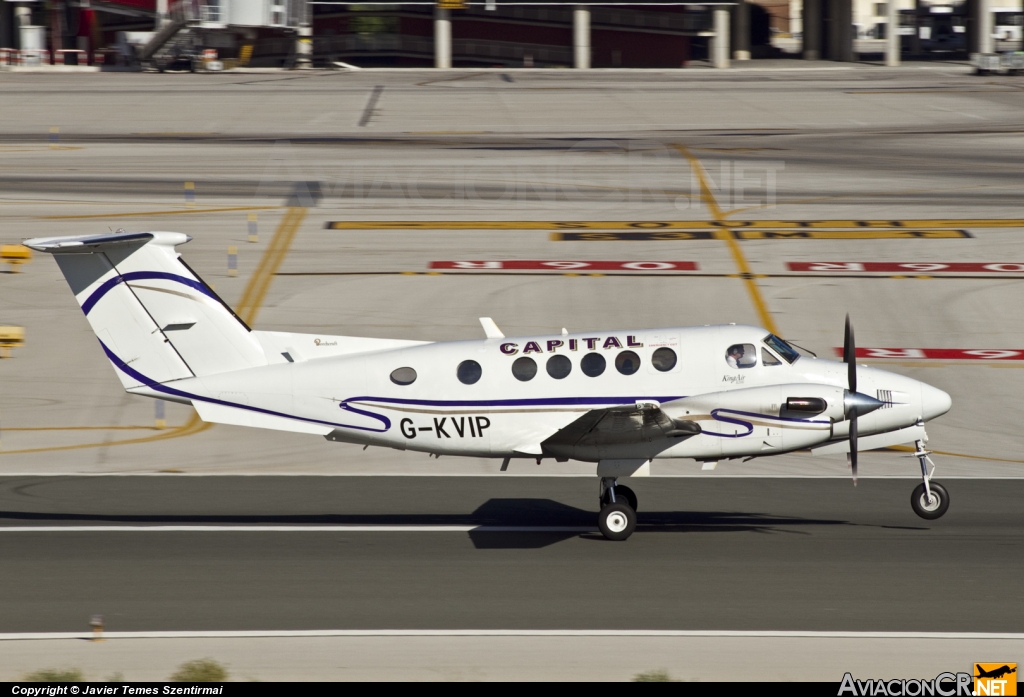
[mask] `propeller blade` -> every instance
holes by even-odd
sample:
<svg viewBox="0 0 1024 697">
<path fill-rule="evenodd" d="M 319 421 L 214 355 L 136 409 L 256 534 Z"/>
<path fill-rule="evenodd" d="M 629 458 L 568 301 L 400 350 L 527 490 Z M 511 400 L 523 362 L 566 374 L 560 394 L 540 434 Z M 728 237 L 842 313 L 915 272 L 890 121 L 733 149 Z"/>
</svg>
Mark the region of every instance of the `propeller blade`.
<svg viewBox="0 0 1024 697">
<path fill-rule="evenodd" d="M 851 416 L 850 423 L 850 430 L 849 434 L 850 442 L 850 450 L 848 456 L 849 463 L 851 468 L 854 486 L 857 486 L 858 462 L 858 429 L 856 412 Z"/>
<path fill-rule="evenodd" d="M 848 389 L 852 392 L 857 392 L 856 362 L 854 333 L 849 315 L 847 314 L 846 318 L 843 357 L 848 366 Z"/>
<path fill-rule="evenodd" d="M 844 360 L 848 366 L 848 398 L 863 397 L 857 393 L 856 356 L 854 333 L 849 314 L 846 315 L 844 342 Z M 849 439 L 849 451 L 848 458 L 855 488 L 857 484 L 858 460 L 858 426 L 857 421 L 859 406 L 856 399 L 851 399 Z"/>
</svg>

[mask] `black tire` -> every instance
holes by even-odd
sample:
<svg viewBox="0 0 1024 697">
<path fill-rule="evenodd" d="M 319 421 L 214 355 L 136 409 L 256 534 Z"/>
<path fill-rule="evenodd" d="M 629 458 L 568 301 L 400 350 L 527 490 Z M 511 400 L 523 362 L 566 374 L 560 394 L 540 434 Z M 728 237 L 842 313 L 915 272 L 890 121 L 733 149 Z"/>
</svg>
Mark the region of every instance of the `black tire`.
<svg viewBox="0 0 1024 697">
<path fill-rule="evenodd" d="M 617 502 L 622 502 L 627 503 L 636 512 L 638 501 L 636 494 L 628 487 L 624 485 L 615 485 L 614 490 Z M 605 497 L 602 503 L 602 508 L 610 503 L 610 495 L 606 491 Z"/>
<path fill-rule="evenodd" d="M 929 483 L 932 496 L 939 500 L 930 504 L 927 499 L 924 483 L 919 484 L 912 493 L 911 504 L 914 511 L 919 517 L 929 520 L 936 520 L 945 514 L 949 507 L 950 499 L 948 492 L 942 485 L 936 482 Z"/>
<path fill-rule="evenodd" d="M 608 539 L 614 541 L 626 540 L 633 532 L 636 526 L 636 514 L 634 510 L 624 503 L 612 503 L 602 508 L 598 517 L 598 522 L 601 533 Z"/>
</svg>

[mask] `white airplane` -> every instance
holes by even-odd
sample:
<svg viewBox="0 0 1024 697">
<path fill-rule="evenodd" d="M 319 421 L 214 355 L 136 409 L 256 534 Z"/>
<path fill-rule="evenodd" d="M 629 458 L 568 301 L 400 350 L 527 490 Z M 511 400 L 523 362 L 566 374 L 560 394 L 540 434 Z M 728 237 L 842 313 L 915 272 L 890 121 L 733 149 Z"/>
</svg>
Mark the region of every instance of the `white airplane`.
<svg viewBox="0 0 1024 697">
<path fill-rule="evenodd" d="M 924 422 L 948 412 L 952 398 L 939 389 L 904 376 L 855 364 L 854 336 L 847 317 L 844 363 L 802 356 L 791 345 L 762 328 L 736 325 L 569 333 L 545 336 L 505 337 L 490 318 L 481 318 L 486 339 L 464 341 L 428 342 L 251 330 L 184 262 L 174 248 L 192 239 L 181 232 L 119 232 L 110 234 L 30 239 L 26 246 L 53 254 L 128 393 L 192 404 L 203 421 L 314 434 L 335 441 L 446 455 L 501 458 L 503 472 L 513 458 L 595 461 L 600 503 L 599 528 L 608 539 L 625 540 L 636 526 L 637 496 L 618 478 L 648 475 L 654 458 L 693 458 L 712 470 L 720 459 L 764 457 L 810 448 L 814 453 L 848 453 L 855 484 L 858 451 L 914 442 L 923 480 L 912 493 L 912 509 L 926 520 L 941 517 L 950 505 L 948 491 L 932 479 Z"/>
</svg>

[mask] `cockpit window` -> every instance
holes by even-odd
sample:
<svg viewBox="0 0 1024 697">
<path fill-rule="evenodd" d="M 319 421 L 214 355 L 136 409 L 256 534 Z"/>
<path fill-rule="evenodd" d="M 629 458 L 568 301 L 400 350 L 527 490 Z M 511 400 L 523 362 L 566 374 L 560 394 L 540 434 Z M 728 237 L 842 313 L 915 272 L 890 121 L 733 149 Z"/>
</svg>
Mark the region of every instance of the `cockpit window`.
<svg viewBox="0 0 1024 697">
<path fill-rule="evenodd" d="M 772 334 L 770 334 L 762 340 L 763 342 L 777 353 L 790 364 L 794 363 L 801 355 L 789 344 L 780 338 Z"/>
<path fill-rule="evenodd" d="M 781 365 L 782 361 L 769 351 L 762 347 L 761 350 L 762 365 L 767 366 L 774 366 Z"/>
<path fill-rule="evenodd" d="M 726 352 L 726 362 L 732 368 L 744 369 L 754 367 L 757 362 L 757 354 L 754 345 L 750 344 L 736 344 L 729 347 Z"/>
</svg>

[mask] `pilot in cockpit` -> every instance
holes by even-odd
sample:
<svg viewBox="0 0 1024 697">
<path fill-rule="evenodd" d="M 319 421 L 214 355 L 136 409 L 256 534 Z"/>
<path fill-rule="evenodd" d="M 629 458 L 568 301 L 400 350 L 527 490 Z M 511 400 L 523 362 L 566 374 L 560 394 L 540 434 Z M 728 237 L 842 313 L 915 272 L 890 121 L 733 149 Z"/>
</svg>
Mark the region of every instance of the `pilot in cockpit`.
<svg viewBox="0 0 1024 697">
<path fill-rule="evenodd" d="M 756 354 L 752 345 L 737 344 L 729 347 L 727 351 L 726 359 L 728 364 L 731 368 L 748 368 L 753 367 L 756 363 Z"/>
</svg>

